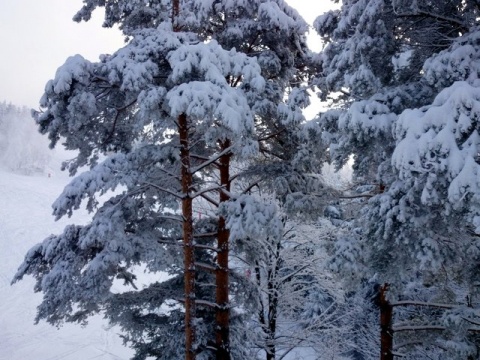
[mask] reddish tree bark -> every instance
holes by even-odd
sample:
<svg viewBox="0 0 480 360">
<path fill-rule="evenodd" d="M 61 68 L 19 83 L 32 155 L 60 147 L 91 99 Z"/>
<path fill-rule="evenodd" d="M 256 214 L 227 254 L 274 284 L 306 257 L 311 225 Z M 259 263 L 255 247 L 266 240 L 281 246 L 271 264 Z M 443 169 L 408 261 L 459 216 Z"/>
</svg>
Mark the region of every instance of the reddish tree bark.
<svg viewBox="0 0 480 360">
<path fill-rule="evenodd" d="M 172 22 L 173 30 L 174 32 L 179 31 L 179 29 L 176 23 L 176 20 L 179 14 L 180 8 L 180 1 L 178 0 L 172 0 Z"/>
<path fill-rule="evenodd" d="M 184 267 L 185 297 L 185 339 L 186 343 L 185 356 L 185 360 L 191 360 L 195 359 L 195 349 L 193 348 L 195 341 L 195 319 L 196 315 L 195 300 L 195 265 L 193 235 L 193 208 L 192 199 L 189 194 L 191 189 L 193 178 L 190 169 L 189 137 L 188 130 L 188 124 L 186 114 L 181 114 L 178 119 L 180 143 L 181 147 L 180 152 L 182 168 L 181 173 L 182 192 L 184 197 L 182 199 L 183 231 Z"/>
<path fill-rule="evenodd" d="M 183 232 L 184 268 L 185 314 L 185 360 L 194 360 L 196 357 L 196 352 L 194 348 L 196 337 L 195 320 L 196 316 L 195 279 L 195 262 L 194 251 L 193 228 L 193 201 L 190 195 L 193 179 L 192 172 L 191 174 L 188 124 L 186 114 L 181 114 L 178 118 L 178 125 L 180 145 L 181 169 L 181 180 L 183 197 L 182 200 Z M 180 8 L 179 0 L 172 0 L 172 21 L 173 31 L 179 31 L 176 21 L 179 14 Z"/>
<path fill-rule="evenodd" d="M 229 325 L 229 271 L 228 267 L 229 245 L 229 231 L 226 227 L 224 218 L 220 217 L 218 223 L 217 252 L 216 287 L 216 301 L 217 305 L 216 312 L 216 360 L 230 360 Z M 219 160 L 220 185 L 228 192 L 230 191 L 230 176 L 229 171 L 231 154 L 224 154 Z M 229 200 L 229 195 L 221 189 L 219 195 L 221 203 Z M 231 145 L 228 139 L 221 144 L 221 151 L 224 151 Z"/>
</svg>

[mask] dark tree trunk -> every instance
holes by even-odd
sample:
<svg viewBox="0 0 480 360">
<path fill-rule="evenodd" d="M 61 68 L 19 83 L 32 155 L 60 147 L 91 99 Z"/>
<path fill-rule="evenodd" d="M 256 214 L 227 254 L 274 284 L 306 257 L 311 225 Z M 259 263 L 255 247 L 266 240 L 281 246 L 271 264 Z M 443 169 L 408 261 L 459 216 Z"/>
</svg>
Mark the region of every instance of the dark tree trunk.
<svg viewBox="0 0 480 360">
<path fill-rule="evenodd" d="M 229 231 L 226 227 L 224 218 L 220 217 L 218 223 L 217 254 L 216 285 L 216 301 L 217 305 L 216 314 L 216 360 L 230 360 L 229 323 L 229 302 L 228 298 L 229 292 L 229 271 L 228 267 L 229 245 Z M 224 154 L 219 160 L 220 184 L 224 190 L 230 191 L 230 177 L 229 173 L 230 161 L 230 154 Z M 229 200 L 229 195 L 221 189 L 219 196 L 221 203 Z M 230 146 L 230 142 L 227 140 L 221 144 L 220 151 L 224 151 Z"/>
<path fill-rule="evenodd" d="M 275 265 L 272 269 L 268 271 L 268 282 L 267 286 L 268 292 L 268 328 L 267 351 L 266 360 L 275 360 L 276 354 L 276 346 L 275 342 L 276 338 L 276 331 L 278 311 L 278 307 L 279 297 L 278 299 L 280 285 L 278 282 L 278 275 L 281 263 L 280 255 L 281 247 L 281 243 L 277 242 L 274 256 L 272 257 L 272 261 L 274 261 Z"/>
<path fill-rule="evenodd" d="M 187 116 L 183 114 L 178 117 L 181 150 L 180 150 L 182 169 L 181 168 L 182 191 L 184 196 L 182 200 L 183 230 L 184 266 L 185 298 L 185 342 L 186 340 L 185 357 L 186 360 L 195 360 L 195 349 L 193 348 L 195 341 L 195 319 L 196 315 L 195 302 L 195 265 L 193 235 L 193 214 L 192 199 L 189 194 L 192 186 L 192 175 L 190 169 L 189 137 L 188 130 Z"/>
<path fill-rule="evenodd" d="M 272 273 L 269 271 L 268 288 L 268 330 L 266 347 L 267 349 L 266 360 L 275 360 L 276 352 L 276 346 L 275 342 L 278 307 L 278 294 L 277 289 L 274 283 L 276 277 L 271 277 Z"/>
<path fill-rule="evenodd" d="M 392 321 L 393 307 L 390 303 L 386 298 L 386 293 L 388 289 L 388 284 L 384 284 L 380 289 L 379 298 L 380 316 L 381 338 L 381 351 L 380 360 L 393 360 L 393 338 Z"/>
<path fill-rule="evenodd" d="M 259 315 L 259 321 L 266 334 L 265 344 L 266 360 L 275 360 L 276 354 L 276 331 L 278 311 L 279 300 L 278 296 L 279 292 L 278 273 L 281 265 L 280 260 L 281 243 L 278 242 L 274 253 L 270 259 L 271 263 L 275 263 L 274 267 L 267 270 L 266 278 L 267 294 L 266 299 L 261 299 Z M 255 262 L 255 275 L 257 286 L 262 287 L 261 271 L 259 263 Z"/>
<path fill-rule="evenodd" d="M 180 8 L 180 0 L 172 0 L 172 21 L 173 31 L 175 31 L 175 32 L 179 30 L 177 24 L 176 25 L 176 20 L 179 14 Z"/>
</svg>

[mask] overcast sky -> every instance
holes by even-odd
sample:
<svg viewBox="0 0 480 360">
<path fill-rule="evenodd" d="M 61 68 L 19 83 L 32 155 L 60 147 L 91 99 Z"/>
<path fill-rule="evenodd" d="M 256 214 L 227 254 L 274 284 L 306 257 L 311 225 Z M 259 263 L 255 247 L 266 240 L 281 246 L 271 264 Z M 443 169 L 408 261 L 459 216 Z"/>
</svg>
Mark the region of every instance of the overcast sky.
<svg viewBox="0 0 480 360">
<path fill-rule="evenodd" d="M 76 23 L 71 20 L 76 11 L 81 8 L 82 0 L 0 0 L 0 101 L 11 102 L 16 105 L 24 105 L 29 107 L 38 108 L 38 102 L 43 93 L 45 83 L 54 76 L 56 69 L 63 64 L 66 58 L 75 54 L 80 54 L 89 60 L 96 61 L 99 54 L 113 52 L 123 45 L 123 41 L 118 30 L 101 28 L 103 14 L 97 10 L 92 20 L 86 23 Z M 307 22 L 312 23 L 315 17 L 332 7 L 330 0 L 286 0 L 300 12 Z M 319 46 L 319 40 L 313 41 L 312 47 Z"/>
</svg>

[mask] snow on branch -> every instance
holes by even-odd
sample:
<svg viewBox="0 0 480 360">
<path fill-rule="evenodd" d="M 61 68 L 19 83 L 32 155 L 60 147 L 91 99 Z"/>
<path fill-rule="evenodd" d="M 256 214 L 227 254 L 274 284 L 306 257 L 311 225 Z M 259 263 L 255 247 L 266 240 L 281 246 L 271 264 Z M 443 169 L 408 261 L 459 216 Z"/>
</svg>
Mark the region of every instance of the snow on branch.
<svg viewBox="0 0 480 360">
<path fill-rule="evenodd" d="M 448 309 L 453 309 L 459 306 L 448 304 L 434 303 L 417 301 L 397 301 L 399 302 L 394 302 L 390 304 L 393 306 L 419 306 L 432 307 Z"/>
</svg>

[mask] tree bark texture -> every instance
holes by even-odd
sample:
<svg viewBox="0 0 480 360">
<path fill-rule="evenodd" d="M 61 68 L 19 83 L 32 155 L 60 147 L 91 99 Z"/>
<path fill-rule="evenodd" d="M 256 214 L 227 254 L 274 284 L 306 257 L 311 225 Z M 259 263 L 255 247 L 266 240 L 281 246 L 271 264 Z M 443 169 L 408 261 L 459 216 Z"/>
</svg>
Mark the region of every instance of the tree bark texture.
<svg viewBox="0 0 480 360">
<path fill-rule="evenodd" d="M 268 272 L 269 277 L 268 282 L 268 318 L 267 331 L 266 356 L 266 360 L 275 360 L 276 356 L 276 346 L 275 342 L 276 334 L 277 319 L 278 307 L 278 290 L 274 283 L 276 277 L 272 277 L 271 271 Z"/>
<path fill-rule="evenodd" d="M 190 169 L 189 137 L 188 130 L 188 124 L 186 114 L 181 114 L 178 119 L 181 151 L 180 151 L 182 168 L 181 173 L 182 192 L 184 196 L 182 200 L 183 230 L 184 269 L 185 295 L 185 339 L 186 343 L 185 354 L 185 360 L 195 360 L 195 352 L 194 345 L 196 336 L 195 331 L 195 319 L 196 315 L 195 300 L 195 265 L 193 235 L 193 213 L 192 200 L 190 194 L 193 178 Z"/>
<path fill-rule="evenodd" d="M 381 351 L 380 360 L 393 360 L 393 338 L 392 321 L 393 307 L 390 303 L 386 298 L 386 293 L 388 289 L 388 284 L 384 284 L 380 289 L 379 297 L 380 317 L 381 339 Z"/>
<path fill-rule="evenodd" d="M 193 178 L 191 171 L 190 158 L 188 121 L 186 114 L 181 114 L 178 118 L 178 126 L 180 143 L 181 171 L 181 181 L 183 197 L 182 199 L 183 233 L 184 267 L 185 316 L 185 360 L 194 360 L 196 357 L 196 350 L 194 346 L 196 338 L 195 320 L 196 316 L 195 295 L 195 262 L 194 251 L 193 228 L 193 201 L 190 194 Z M 178 17 L 180 9 L 180 0 L 172 0 L 172 25 L 174 33 L 179 31 L 176 21 Z"/>
<path fill-rule="evenodd" d="M 266 360 L 275 360 L 276 356 L 276 332 L 278 311 L 279 299 L 279 290 L 280 284 L 277 282 L 280 269 L 281 258 L 280 260 L 281 243 L 277 242 L 274 255 L 271 260 L 274 265 L 268 272 L 268 282 L 267 286 L 268 292 L 268 322 L 267 327 L 268 331 L 267 346 L 267 351 Z"/>
<path fill-rule="evenodd" d="M 217 250 L 216 288 L 216 301 L 217 305 L 216 314 L 216 360 L 230 360 L 229 321 L 229 270 L 228 266 L 229 246 L 229 231 L 226 227 L 224 218 L 220 217 L 218 223 Z M 219 160 L 220 185 L 224 190 L 230 191 L 230 176 L 229 172 L 230 162 L 230 154 L 225 154 Z M 229 200 L 229 195 L 221 189 L 219 194 L 220 202 L 221 203 Z M 221 151 L 226 150 L 230 145 L 230 141 L 226 140 L 221 145 Z"/>
<path fill-rule="evenodd" d="M 176 20 L 179 14 L 180 8 L 180 0 L 172 0 L 172 22 L 173 30 L 174 32 L 179 31 L 178 25 L 176 24 Z"/>
</svg>

